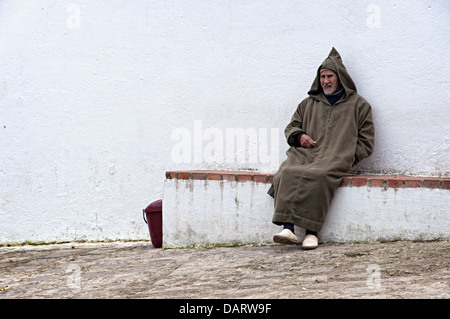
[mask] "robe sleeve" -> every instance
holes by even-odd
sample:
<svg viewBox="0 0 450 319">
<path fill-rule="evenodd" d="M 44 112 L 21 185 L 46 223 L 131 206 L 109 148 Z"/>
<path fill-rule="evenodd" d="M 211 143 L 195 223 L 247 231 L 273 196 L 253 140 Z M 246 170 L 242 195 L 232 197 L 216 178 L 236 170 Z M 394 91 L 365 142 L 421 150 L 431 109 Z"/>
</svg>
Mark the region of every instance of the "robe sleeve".
<svg viewBox="0 0 450 319">
<path fill-rule="evenodd" d="M 306 133 L 302 128 L 303 119 L 302 102 L 298 105 L 297 109 L 293 115 L 291 119 L 291 121 L 287 126 L 284 132 L 287 142 L 290 146 L 300 146 L 300 144 L 298 140 L 298 136 L 301 134 L 305 134 Z"/>
<path fill-rule="evenodd" d="M 358 121 L 358 138 L 356 148 L 355 157 L 355 161 L 358 162 L 372 154 L 374 146 L 374 127 L 373 123 L 371 106 L 366 102 L 361 108 Z"/>
</svg>

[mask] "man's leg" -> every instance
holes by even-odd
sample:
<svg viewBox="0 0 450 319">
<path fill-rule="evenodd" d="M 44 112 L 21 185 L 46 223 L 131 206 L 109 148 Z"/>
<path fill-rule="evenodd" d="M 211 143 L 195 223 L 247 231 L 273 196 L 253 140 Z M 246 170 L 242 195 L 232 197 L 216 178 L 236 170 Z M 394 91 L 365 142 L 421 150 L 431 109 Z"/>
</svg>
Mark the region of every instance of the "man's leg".
<svg viewBox="0 0 450 319">
<path fill-rule="evenodd" d="M 287 223 L 283 225 L 284 227 L 284 229 L 288 229 L 293 233 L 295 233 L 294 225 L 289 223 Z"/>
<path fill-rule="evenodd" d="M 311 230 L 306 230 L 305 236 L 309 234 L 316 236 L 317 236 L 317 232 L 309 231 Z"/>
</svg>

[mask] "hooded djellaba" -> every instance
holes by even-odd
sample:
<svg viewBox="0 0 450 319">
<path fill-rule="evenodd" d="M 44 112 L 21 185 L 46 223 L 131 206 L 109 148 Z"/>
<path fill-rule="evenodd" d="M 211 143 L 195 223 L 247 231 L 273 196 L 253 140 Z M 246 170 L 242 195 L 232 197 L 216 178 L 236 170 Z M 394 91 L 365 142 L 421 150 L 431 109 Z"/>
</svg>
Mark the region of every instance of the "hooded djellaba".
<svg viewBox="0 0 450 319">
<path fill-rule="evenodd" d="M 334 194 L 342 179 L 354 165 L 370 155 L 373 151 L 374 141 L 374 131 L 371 106 L 364 98 L 357 94 L 356 86 L 347 71 L 338 52 L 333 47 L 331 52 L 318 69 L 316 77 L 306 98 L 300 103 L 285 130 L 285 136 L 290 147 L 287 152 L 287 159 L 283 162 L 275 175 L 268 194 L 274 198 L 274 212 L 272 223 L 279 225 L 289 223 L 317 233 L 321 229 Z M 332 70 L 337 74 L 342 87 L 332 96 L 325 96 L 320 83 L 320 72 L 324 69 Z M 317 144 L 311 148 L 303 148 L 297 139 L 300 134 L 308 134 Z"/>
</svg>

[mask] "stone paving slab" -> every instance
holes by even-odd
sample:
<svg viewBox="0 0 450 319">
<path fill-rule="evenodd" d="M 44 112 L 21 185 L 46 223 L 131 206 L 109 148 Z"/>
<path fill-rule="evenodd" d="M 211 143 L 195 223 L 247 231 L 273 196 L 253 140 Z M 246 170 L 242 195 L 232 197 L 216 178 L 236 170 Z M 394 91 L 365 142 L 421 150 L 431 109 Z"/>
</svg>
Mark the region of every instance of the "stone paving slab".
<svg viewBox="0 0 450 319">
<path fill-rule="evenodd" d="M 223 299 L 348 298 L 435 298 L 446 299 L 450 297 L 450 242 L 400 242 L 349 244 L 323 244 L 317 250 L 305 251 L 299 246 L 286 246 L 278 245 L 174 249 L 154 249 L 149 241 L 140 242 L 86 243 L 34 246 L 0 247 L 0 299 L 77 298 L 103 299 L 110 298 L 183 298 L 193 299 L 202 298 Z"/>
</svg>

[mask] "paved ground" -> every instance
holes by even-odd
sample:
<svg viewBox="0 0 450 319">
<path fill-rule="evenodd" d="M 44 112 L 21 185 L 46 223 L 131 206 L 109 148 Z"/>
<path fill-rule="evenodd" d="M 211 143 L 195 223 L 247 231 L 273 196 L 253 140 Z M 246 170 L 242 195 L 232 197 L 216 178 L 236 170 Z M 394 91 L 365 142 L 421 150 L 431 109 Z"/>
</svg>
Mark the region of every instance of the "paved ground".
<svg viewBox="0 0 450 319">
<path fill-rule="evenodd" d="M 281 246 L 277 245 L 157 250 L 147 241 L 87 244 L 69 244 L 36 246 L 0 247 L 0 299 L 7 298 L 214 298 L 432 298 L 450 298 L 450 242 L 400 242 L 353 244 L 323 244 L 316 250 L 304 251 L 298 246 Z"/>
</svg>

